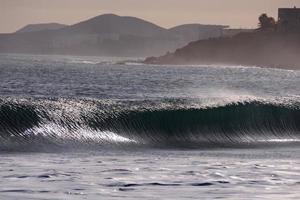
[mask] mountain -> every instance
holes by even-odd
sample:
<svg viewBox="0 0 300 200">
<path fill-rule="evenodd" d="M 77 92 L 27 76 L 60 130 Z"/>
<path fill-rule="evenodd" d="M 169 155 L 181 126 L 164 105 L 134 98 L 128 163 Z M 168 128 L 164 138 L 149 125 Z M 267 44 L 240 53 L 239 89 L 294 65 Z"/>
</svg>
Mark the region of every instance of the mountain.
<svg viewBox="0 0 300 200">
<path fill-rule="evenodd" d="M 17 33 L 34 32 L 38 31 L 51 30 L 55 30 L 63 28 L 67 26 L 67 25 L 56 23 L 46 23 L 42 24 L 32 24 L 26 25 L 26 26 L 22 28 L 15 32 Z"/>
<path fill-rule="evenodd" d="M 71 32 L 94 34 L 107 35 L 107 34 L 130 35 L 147 37 L 156 36 L 166 31 L 165 29 L 154 24 L 138 18 L 132 17 L 126 17 L 128 16 L 122 17 L 117 15 L 111 14 L 104 14 L 82 22 L 78 23 L 65 29 Z"/>
<path fill-rule="evenodd" d="M 145 63 L 158 64 L 228 64 L 253 66 L 254 65 L 264 67 L 273 67 L 291 69 L 300 69 L 300 59 L 299 55 L 300 49 L 300 38 L 298 33 L 263 32 L 257 31 L 251 32 L 243 32 L 231 37 L 226 37 L 203 40 L 201 40 L 190 43 L 182 48 L 178 49 L 172 53 L 169 53 L 159 57 L 148 57 L 145 61 Z"/>
<path fill-rule="evenodd" d="M 196 40 L 199 36 L 201 31 L 206 33 L 207 38 L 210 34 L 213 38 L 222 31 L 223 26 L 214 26 L 188 25 L 176 27 L 170 29 L 166 29 L 144 20 L 134 17 L 120 16 L 112 14 L 104 14 L 72 25 L 52 30 L 46 29 L 42 29 L 32 32 L 25 31 L 9 34 L 0 34 L 0 52 L 9 53 L 53 54 L 112 56 L 129 56 L 140 57 L 152 55 L 157 56 L 181 47 L 187 43 Z M 210 30 L 209 35 L 207 30 Z"/>
</svg>

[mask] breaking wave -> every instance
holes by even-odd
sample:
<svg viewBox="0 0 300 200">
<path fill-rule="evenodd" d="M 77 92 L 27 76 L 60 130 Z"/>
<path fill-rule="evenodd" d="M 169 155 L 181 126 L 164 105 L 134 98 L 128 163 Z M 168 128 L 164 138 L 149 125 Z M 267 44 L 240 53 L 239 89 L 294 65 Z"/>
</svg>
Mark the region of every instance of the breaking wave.
<svg viewBox="0 0 300 200">
<path fill-rule="evenodd" d="M 26 151 L 45 150 L 59 148 L 77 148 L 81 147 L 94 148 L 129 146 L 172 148 L 180 147 L 185 148 L 200 148 L 244 146 L 263 144 L 275 144 L 281 142 L 297 142 L 300 138 L 300 106 L 299 101 L 287 102 L 256 100 L 249 100 L 226 102 L 206 105 L 202 102 L 179 99 L 171 99 L 147 101 L 108 101 L 81 99 L 19 99 L 5 98 L 0 100 L 0 151 Z"/>
</svg>

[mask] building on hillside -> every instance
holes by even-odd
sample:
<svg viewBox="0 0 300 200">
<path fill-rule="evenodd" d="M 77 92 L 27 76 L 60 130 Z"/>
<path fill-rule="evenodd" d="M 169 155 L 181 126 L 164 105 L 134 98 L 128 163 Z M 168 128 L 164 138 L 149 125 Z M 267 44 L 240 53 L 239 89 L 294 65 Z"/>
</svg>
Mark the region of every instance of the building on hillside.
<svg viewBox="0 0 300 200">
<path fill-rule="evenodd" d="M 300 8 L 299 8 L 293 7 L 295 8 L 279 8 L 278 11 L 278 31 L 281 32 L 300 32 Z"/>
</svg>

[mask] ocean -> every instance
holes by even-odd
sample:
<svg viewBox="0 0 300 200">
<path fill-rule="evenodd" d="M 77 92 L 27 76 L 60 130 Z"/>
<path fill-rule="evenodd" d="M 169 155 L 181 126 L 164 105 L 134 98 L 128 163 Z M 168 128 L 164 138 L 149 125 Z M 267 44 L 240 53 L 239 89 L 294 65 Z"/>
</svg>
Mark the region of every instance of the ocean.
<svg viewBox="0 0 300 200">
<path fill-rule="evenodd" d="M 218 65 L 144 65 L 137 59 L 67 56 L 0 54 L 0 199 L 173 199 L 300 199 L 300 193 L 300 97 L 300 71 L 254 67 Z"/>
</svg>

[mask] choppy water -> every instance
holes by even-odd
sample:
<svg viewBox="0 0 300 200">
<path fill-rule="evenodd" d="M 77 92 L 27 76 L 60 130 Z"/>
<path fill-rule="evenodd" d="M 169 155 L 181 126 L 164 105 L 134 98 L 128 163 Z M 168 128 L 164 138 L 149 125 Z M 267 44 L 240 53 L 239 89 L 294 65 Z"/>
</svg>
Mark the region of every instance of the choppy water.
<svg viewBox="0 0 300 200">
<path fill-rule="evenodd" d="M 199 199 L 215 199 L 219 198 L 232 199 L 299 199 L 299 160 L 300 118 L 300 71 L 234 66 L 160 66 L 144 65 L 119 59 L 90 57 L 9 55 L 0 55 L 0 163 L 0 197 L 7 199 L 142 199 Z"/>
</svg>

